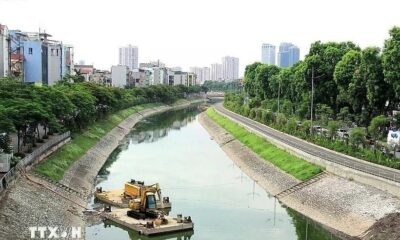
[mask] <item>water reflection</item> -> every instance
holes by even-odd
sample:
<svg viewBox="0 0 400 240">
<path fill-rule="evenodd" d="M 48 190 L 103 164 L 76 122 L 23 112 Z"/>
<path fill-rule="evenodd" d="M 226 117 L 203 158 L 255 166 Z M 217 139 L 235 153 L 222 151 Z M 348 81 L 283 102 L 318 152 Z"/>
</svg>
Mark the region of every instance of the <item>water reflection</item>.
<svg viewBox="0 0 400 240">
<path fill-rule="evenodd" d="M 193 107 L 186 109 L 163 113 L 156 117 L 147 119 L 140 124 L 135 127 L 126 138 L 125 144 L 126 148 L 129 146 L 129 143 L 137 144 L 142 143 L 151 143 L 157 141 L 162 138 L 167 136 L 171 130 L 179 130 L 183 127 L 187 126 L 187 124 L 192 122 L 196 119 L 196 115 L 200 112 L 197 107 Z M 157 119 L 163 119 L 162 123 Z"/>
<path fill-rule="evenodd" d="M 319 224 L 307 217 L 299 213 L 292 209 L 288 208 L 287 207 L 287 211 L 290 216 L 291 216 L 293 220 L 292 220 L 296 228 L 296 232 L 299 240 L 312 240 L 316 239 L 321 240 L 333 240 L 340 239 L 334 235 L 324 228 Z"/>
<path fill-rule="evenodd" d="M 196 120 L 198 109 L 187 109 L 157 115 L 139 123 L 124 140 L 120 147 L 113 152 L 99 173 L 97 180 L 97 184 L 105 189 L 121 188 L 126 180 L 132 178 L 144 180 L 150 183 L 159 182 L 163 190 L 163 194 L 170 197 L 173 206 L 171 212 L 172 217 L 179 213 L 191 215 L 195 225 L 195 231 L 154 237 L 145 237 L 107 221 L 103 224 L 87 228 L 87 239 L 119 239 L 123 240 L 162 239 L 216 239 L 220 240 L 227 239 L 231 240 L 240 239 L 310 239 L 314 240 L 323 239 L 336 239 L 333 235 L 320 226 L 294 211 L 283 206 L 274 198 L 263 190 L 259 185 L 240 170 L 226 155 Z"/>
</svg>

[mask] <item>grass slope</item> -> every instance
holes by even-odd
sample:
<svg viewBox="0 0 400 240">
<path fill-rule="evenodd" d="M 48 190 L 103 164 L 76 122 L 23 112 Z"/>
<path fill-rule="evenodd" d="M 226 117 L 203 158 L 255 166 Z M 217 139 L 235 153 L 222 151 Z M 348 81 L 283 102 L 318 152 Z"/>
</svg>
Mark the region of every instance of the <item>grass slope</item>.
<svg viewBox="0 0 400 240">
<path fill-rule="evenodd" d="M 322 171 L 322 168 L 297 157 L 281 149 L 270 143 L 263 138 L 255 134 L 248 131 L 243 127 L 224 117 L 217 113 L 213 108 L 210 108 L 206 111 L 208 116 L 231 134 L 242 143 L 265 160 L 268 161 L 285 172 L 302 181 L 309 179 Z"/>
<path fill-rule="evenodd" d="M 148 104 L 140 105 L 119 111 L 109 115 L 103 119 L 97 121 L 83 132 L 75 133 L 72 134 L 72 141 L 69 143 L 64 145 L 47 159 L 36 167 L 35 171 L 56 181 L 61 180 L 66 170 L 77 160 L 82 156 L 104 136 L 111 130 L 125 119 L 134 113 L 144 109 L 163 105 L 159 103 Z"/>
</svg>

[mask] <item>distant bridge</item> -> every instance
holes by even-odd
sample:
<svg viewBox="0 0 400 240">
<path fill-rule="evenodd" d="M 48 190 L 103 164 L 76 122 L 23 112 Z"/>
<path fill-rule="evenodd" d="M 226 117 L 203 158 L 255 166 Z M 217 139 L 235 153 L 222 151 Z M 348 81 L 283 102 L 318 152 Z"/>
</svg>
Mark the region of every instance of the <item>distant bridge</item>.
<svg viewBox="0 0 400 240">
<path fill-rule="evenodd" d="M 226 93 L 223 92 L 207 92 L 206 97 L 209 98 L 224 98 L 224 94 Z"/>
</svg>

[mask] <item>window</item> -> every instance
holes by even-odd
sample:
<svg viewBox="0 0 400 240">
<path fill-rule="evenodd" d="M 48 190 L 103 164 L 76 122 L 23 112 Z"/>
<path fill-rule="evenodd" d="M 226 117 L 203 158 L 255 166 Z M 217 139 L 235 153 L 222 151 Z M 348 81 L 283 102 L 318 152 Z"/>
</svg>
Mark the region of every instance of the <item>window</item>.
<svg viewBox="0 0 400 240">
<path fill-rule="evenodd" d="M 56 56 L 59 56 L 59 49 L 57 49 L 56 52 Z"/>
<path fill-rule="evenodd" d="M 31 48 L 28 49 L 28 54 L 33 54 L 33 49 Z"/>
</svg>

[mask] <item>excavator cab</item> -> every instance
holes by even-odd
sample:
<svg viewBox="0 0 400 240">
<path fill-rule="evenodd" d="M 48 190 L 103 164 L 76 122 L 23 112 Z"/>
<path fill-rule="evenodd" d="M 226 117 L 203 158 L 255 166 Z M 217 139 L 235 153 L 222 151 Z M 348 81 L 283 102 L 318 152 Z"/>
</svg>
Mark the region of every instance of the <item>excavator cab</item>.
<svg viewBox="0 0 400 240">
<path fill-rule="evenodd" d="M 146 197 L 146 209 L 156 209 L 156 198 L 154 194 L 148 194 Z"/>
</svg>

